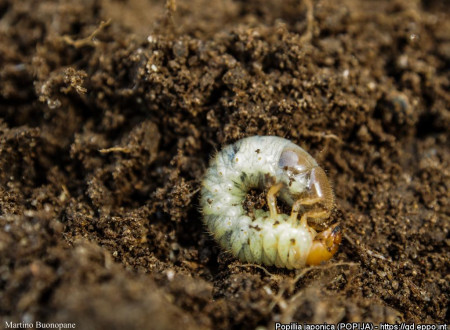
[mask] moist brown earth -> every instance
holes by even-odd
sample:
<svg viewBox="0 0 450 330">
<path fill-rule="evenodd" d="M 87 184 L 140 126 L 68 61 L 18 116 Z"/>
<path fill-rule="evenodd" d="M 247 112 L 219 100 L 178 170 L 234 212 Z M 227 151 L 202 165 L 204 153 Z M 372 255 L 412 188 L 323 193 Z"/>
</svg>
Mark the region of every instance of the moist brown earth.
<svg viewBox="0 0 450 330">
<path fill-rule="evenodd" d="M 98 0 L 0 0 L 0 313 L 2 322 L 76 322 L 77 329 L 185 329 L 272 328 L 275 322 L 337 323 L 346 321 L 449 323 L 450 116 L 450 8 L 447 1 L 265 0 L 194 0 L 190 1 Z M 312 154 L 326 170 L 333 183 L 337 203 L 331 219 L 343 225 L 343 242 L 333 261 L 297 272 L 245 264 L 221 250 L 203 226 L 199 198 L 202 176 L 214 151 L 240 138 L 254 135 L 275 135 L 289 138 Z"/>
</svg>

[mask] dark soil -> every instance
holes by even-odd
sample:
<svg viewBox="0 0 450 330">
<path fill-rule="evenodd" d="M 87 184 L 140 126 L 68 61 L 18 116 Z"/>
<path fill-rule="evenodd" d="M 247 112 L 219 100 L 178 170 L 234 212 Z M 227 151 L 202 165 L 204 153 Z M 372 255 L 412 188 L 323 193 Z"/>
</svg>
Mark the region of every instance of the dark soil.
<svg viewBox="0 0 450 330">
<path fill-rule="evenodd" d="M 0 314 L 3 322 L 75 322 L 78 329 L 151 329 L 272 328 L 274 322 L 334 323 L 347 321 L 445 323 L 449 321 L 450 246 L 450 7 L 448 1 L 393 1 L 319 0 L 314 2 L 294 0 L 193 0 L 189 1 L 137 0 L 0 0 Z M 220 250 L 202 224 L 198 201 L 202 176 L 212 154 L 224 145 L 250 135 L 276 135 L 286 137 L 308 150 L 327 171 L 336 192 L 337 206 L 332 218 L 343 226 L 344 239 L 336 258 L 324 265 L 299 272 L 246 265 Z"/>
</svg>

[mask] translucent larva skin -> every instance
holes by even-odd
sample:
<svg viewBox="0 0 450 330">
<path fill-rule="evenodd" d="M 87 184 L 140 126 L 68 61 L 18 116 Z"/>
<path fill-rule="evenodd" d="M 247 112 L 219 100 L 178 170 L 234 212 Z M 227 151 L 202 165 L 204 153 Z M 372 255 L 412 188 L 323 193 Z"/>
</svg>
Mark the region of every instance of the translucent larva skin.
<svg viewBox="0 0 450 330">
<path fill-rule="evenodd" d="M 319 201 L 322 211 L 309 213 L 315 223 L 321 223 L 328 217 L 334 205 L 334 196 L 325 174 L 314 159 L 303 149 L 286 139 L 274 136 L 253 136 L 238 141 L 226 147 L 213 158 L 205 175 L 201 195 L 201 204 L 205 223 L 220 245 L 244 262 L 257 263 L 289 269 L 304 267 L 308 260 L 317 260 L 315 256 L 309 255 L 313 245 L 328 256 L 319 256 L 319 261 L 328 259 L 334 254 L 340 241 L 340 233 L 335 228 L 328 233 L 317 236 L 317 231 L 307 224 L 307 216 L 302 217 L 302 221 L 297 219 L 297 215 L 279 214 L 274 206 L 270 211 L 255 210 L 253 218 L 249 216 L 242 205 L 249 190 L 253 188 L 261 189 L 275 187 L 281 199 L 290 205 L 299 200 L 295 207 L 301 213 L 304 209 L 304 205 L 312 205 Z M 314 240 L 322 235 L 320 242 Z M 325 238 L 328 243 L 324 243 Z"/>
</svg>

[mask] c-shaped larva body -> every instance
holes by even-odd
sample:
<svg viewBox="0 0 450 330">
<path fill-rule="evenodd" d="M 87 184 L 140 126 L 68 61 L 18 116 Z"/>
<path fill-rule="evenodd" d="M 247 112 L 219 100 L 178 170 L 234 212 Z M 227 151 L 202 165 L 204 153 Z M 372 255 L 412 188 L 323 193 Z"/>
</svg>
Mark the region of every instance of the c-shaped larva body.
<svg viewBox="0 0 450 330">
<path fill-rule="evenodd" d="M 305 150 L 286 139 L 274 136 L 255 136 L 242 139 L 226 147 L 212 159 L 203 181 L 201 196 L 201 205 L 205 223 L 220 245 L 243 261 L 289 268 L 301 268 L 306 264 L 318 264 L 331 258 L 337 250 L 341 240 L 340 227 L 336 224 L 319 233 L 307 223 L 309 219 L 314 224 L 321 224 L 329 217 L 334 206 L 334 195 L 325 173 Z M 269 211 L 258 209 L 254 211 L 254 217 L 249 216 L 242 205 L 249 189 L 261 189 L 270 188 L 267 194 Z M 278 213 L 276 203 L 276 195 L 293 208 L 290 215 Z"/>
</svg>

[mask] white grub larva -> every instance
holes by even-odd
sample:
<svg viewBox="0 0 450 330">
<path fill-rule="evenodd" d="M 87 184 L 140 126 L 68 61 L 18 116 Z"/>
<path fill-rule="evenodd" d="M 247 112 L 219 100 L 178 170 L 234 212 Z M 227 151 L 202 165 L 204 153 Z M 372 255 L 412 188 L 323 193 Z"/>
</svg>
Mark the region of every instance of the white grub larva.
<svg viewBox="0 0 450 330">
<path fill-rule="evenodd" d="M 319 264 L 323 261 L 329 260 L 336 252 L 341 240 L 340 227 L 336 224 L 318 233 L 316 229 L 329 217 L 334 206 L 334 195 L 325 173 L 312 156 L 300 147 L 286 139 L 274 136 L 255 136 L 242 139 L 226 147 L 212 159 L 203 181 L 201 196 L 201 205 L 205 223 L 220 245 L 244 262 L 257 263 L 283 268 L 296 269 L 309 265 Z M 250 189 L 268 189 L 267 200 L 269 211 L 257 209 L 250 215 L 244 209 L 243 203 Z M 291 214 L 280 214 L 277 210 L 277 196 L 292 208 Z"/>
</svg>

